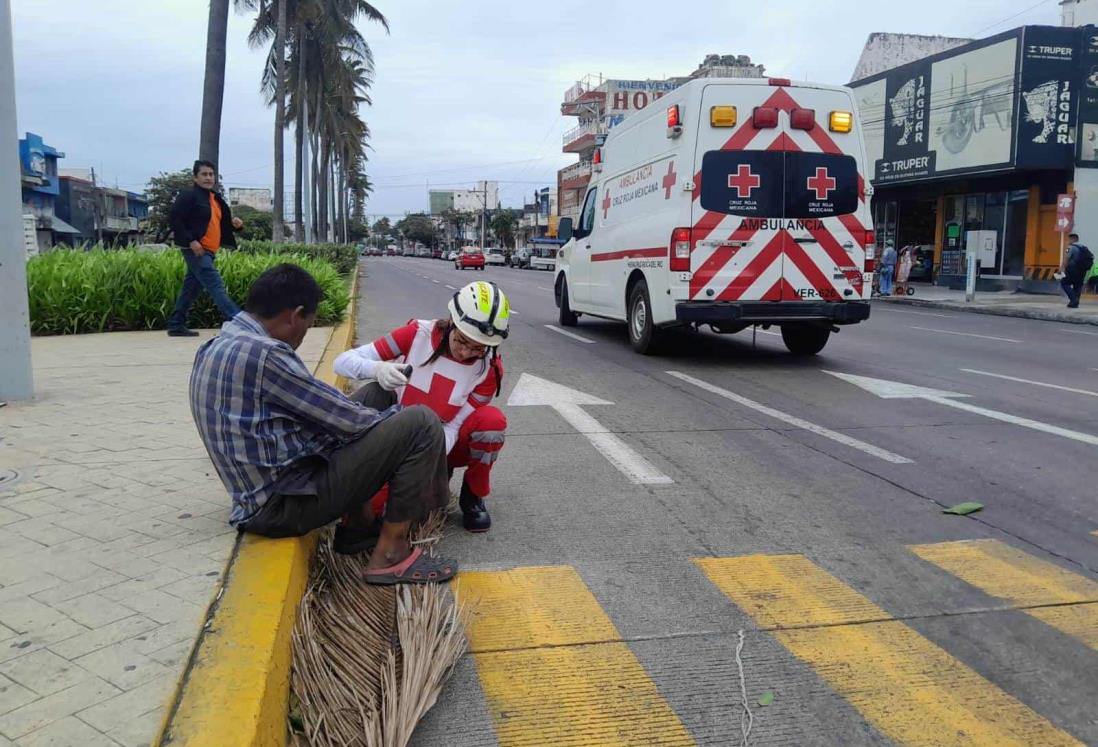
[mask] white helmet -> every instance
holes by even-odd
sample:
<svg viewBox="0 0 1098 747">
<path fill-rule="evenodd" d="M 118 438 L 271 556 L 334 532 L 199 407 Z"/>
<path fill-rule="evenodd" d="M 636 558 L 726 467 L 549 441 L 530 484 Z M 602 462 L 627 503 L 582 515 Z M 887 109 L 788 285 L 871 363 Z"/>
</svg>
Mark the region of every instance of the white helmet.
<svg viewBox="0 0 1098 747">
<path fill-rule="evenodd" d="M 492 347 L 498 346 L 508 335 L 510 311 L 507 296 L 491 281 L 478 281 L 469 284 L 455 292 L 448 305 L 452 321 L 463 335 L 480 344 Z"/>
</svg>

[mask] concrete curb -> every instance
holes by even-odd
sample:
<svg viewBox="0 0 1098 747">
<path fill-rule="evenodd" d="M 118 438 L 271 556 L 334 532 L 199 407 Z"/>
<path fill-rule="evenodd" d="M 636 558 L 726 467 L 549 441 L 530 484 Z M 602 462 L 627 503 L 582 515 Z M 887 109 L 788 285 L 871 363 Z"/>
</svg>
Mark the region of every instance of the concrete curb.
<svg viewBox="0 0 1098 747">
<path fill-rule="evenodd" d="M 911 306 L 949 310 L 980 314 L 1002 316 L 1085 325 L 1098 325 L 1098 316 L 1091 318 L 1078 316 L 1067 311 L 1058 312 L 1010 307 L 994 306 L 984 306 L 946 301 L 940 301 L 912 298 L 893 298 L 888 300 L 880 299 L 874 299 L 874 303 Z"/>
<path fill-rule="evenodd" d="M 274 540 L 252 535 L 239 535 L 220 589 L 209 610 L 186 667 L 171 698 L 154 745 L 186 745 L 190 747 L 254 747 L 286 744 L 291 662 L 291 636 L 299 604 L 306 588 L 317 539 L 315 532 L 305 537 Z M 358 269 L 351 287 L 351 299 L 344 322 L 334 329 L 314 375 L 340 389 L 346 383 L 331 370 L 336 357 L 355 343 Z"/>
</svg>

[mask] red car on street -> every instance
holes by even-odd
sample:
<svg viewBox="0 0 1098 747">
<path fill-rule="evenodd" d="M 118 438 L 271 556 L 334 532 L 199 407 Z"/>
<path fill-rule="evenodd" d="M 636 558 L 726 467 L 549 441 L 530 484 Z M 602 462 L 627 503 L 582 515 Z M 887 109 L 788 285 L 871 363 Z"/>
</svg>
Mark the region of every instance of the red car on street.
<svg viewBox="0 0 1098 747">
<path fill-rule="evenodd" d="M 480 247 L 464 247 L 455 260 L 455 269 L 462 270 L 471 268 L 483 271 L 485 267 L 485 259 Z"/>
</svg>

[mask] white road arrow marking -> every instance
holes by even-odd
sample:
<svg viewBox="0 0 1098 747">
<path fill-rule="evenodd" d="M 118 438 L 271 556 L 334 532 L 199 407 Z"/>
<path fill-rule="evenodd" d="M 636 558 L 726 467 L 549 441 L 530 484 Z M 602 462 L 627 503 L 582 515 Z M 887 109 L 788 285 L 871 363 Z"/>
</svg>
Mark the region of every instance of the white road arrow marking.
<svg viewBox="0 0 1098 747">
<path fill-rule="evenodd" d="M 1086 433 L 1074 431 L 1049 424 L 961 402 L 956 398 L 968 398 L 965 394 L 927 388 L 891 381 L 828 371 L 828 373 L 855 385 L 884 399 L 923 399 L 957 409 L 1020 426 L 1070 439 L 1098 447 L 1098 436 Z"/>
<path fill-rule="evenodd" d="M 524 372 L 508 399 L 508 406 L 548 406 L 557 411 L 559 415 L 589 441 L 612 464 L 635 484 L 670 484 L 675 481 L 661 472 L 652 464 L 581 408 L 585 405 L 609 405 L 613 403 L 558 384 Z"/>
<path fill-rule="evenodd" d="M 980 375 L 1021 383 L 1091 396 L 1098 397 L 1098 392 L 1037 381 L 973 369 L 963 368 L 960 371 Z"/>
<path fill-rule="evenodd" d="M 773 418 L 869 454 L 894 464 L 910 464 L 912 460 L 865 442 L 756 402 L 730 391 L 678 371 L 666 371 L 669 375 Z"/>
</svg>

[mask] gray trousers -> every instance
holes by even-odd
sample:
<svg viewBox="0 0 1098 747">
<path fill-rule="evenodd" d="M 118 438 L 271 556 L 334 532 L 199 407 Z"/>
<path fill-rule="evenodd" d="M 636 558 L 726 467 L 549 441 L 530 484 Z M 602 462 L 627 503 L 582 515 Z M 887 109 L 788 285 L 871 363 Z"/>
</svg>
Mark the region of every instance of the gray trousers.
<svg viewBox="0 0 1098 747">
<path fill-rule="evenodd" d="M 384 520 L 396 523 L 423 518 L 435 509 L 445 507 L 449 500 L 448 478 L 444 435 L 438 416 L 426 406 L 413 406 L 399 412 L 376 425 L 360 437 L 333 451 L 314 475 L 316 495 L 275 495 L 242 527 L 245 531 L 271 537 L 299 536 L 326 525 L 346 514 L 357 515 L 374 494 L 387 483 L 390 491 Z M 357 391 L 350 398 L 374 409 L 383 410 L 395 403 L 395 395 L 372 383 Z"/>
</svg>

